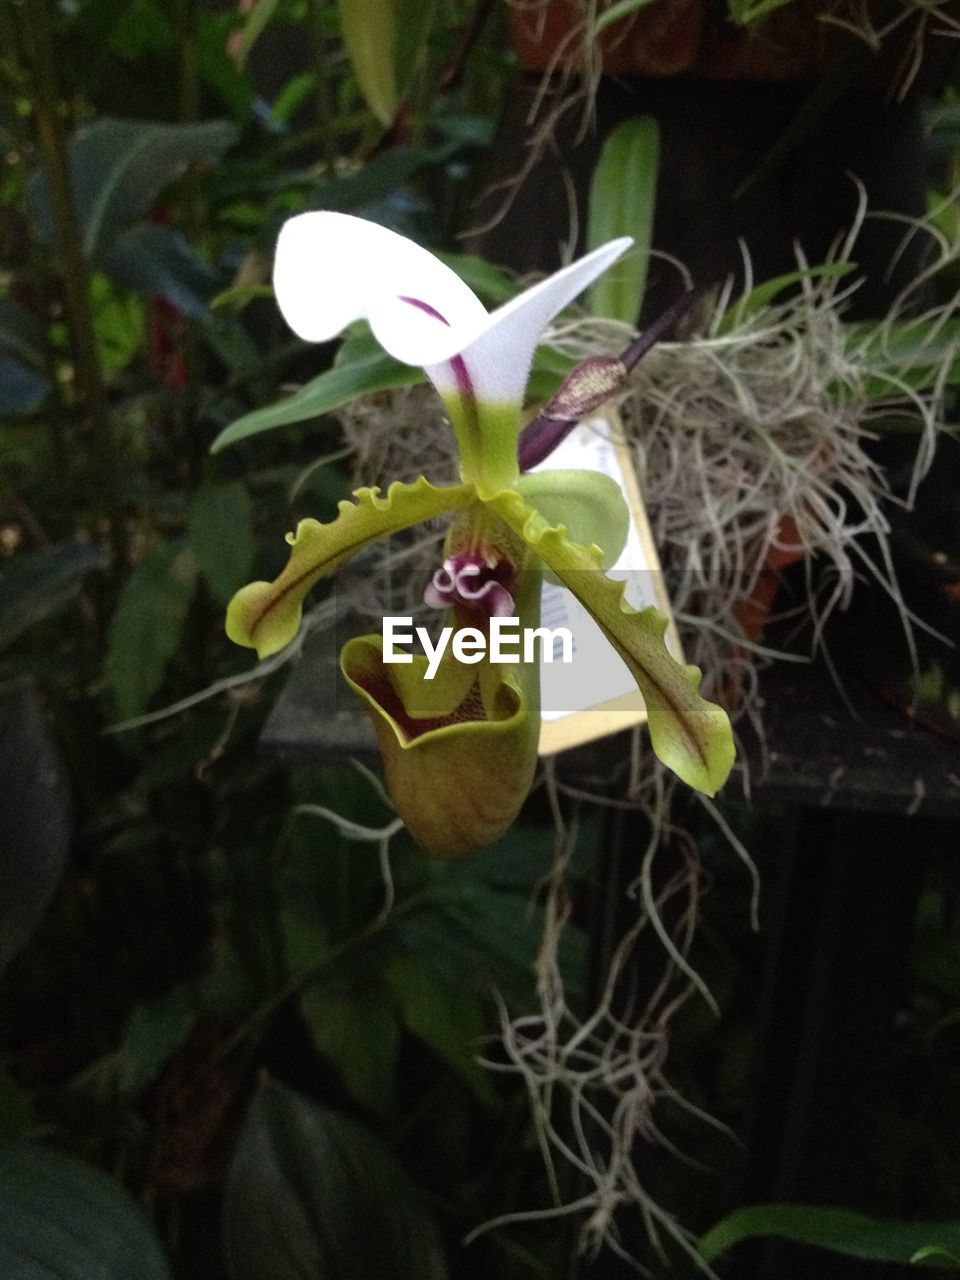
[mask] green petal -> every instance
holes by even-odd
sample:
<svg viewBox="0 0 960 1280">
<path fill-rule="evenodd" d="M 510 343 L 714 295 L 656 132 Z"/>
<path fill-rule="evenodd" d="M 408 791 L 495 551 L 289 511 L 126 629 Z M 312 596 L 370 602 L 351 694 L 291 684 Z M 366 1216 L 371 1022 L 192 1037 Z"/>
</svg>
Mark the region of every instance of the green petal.
<svg viewBox="0 0 960 1280">
<path fill-rule="evenodd" d="M 348 682 L 366 706 L 378 738 L 391 797 L 413 838 L 431 855 L 443 859 L 456 859 L 487 846 L 511 826 L 528 794 L 535 773 L 540 726 L 538 664 L 495 665 L 485 661 L 476 665 L 461 664 L 448 651 L 433 680 L 425 680 L 426 659 L 415 653 L 411 664 L 384 664 L 382 636 L 372 634 L 349 641 L 341 651 L 341 668 Z M 522 626 L 536 626 L 539 612 L 540 574 L 527 573 L 519 611 Z"/>
<path fill-rule="evenodd" d="M 255 649 L 261 659 L 279 651 L 294 639 L 299 627 L 304 596 L 320 578 L 328 576 L 370 541 L 463 507 L 476 496 L 470 484 L 438 489 L 422 477 L 412 484 L 393 482 L 383 497 L 378 488 L 362 488 L 354 491 L 355 502 L 341 501 L 337 518 L 326 525 L 310 518 L 300 521 L 294 534 L 286 535 L 292 549 L 286 569 L 271 583 L 257 581 L 241 589 L 227 606 L 226 635 L 238 644 Z"/>
<path fill-rule="evenodd" d="M 623 599 L 624 584 L 611 581 L 600 571 L 601 553 L 598 547 L 582 547 L 569 539 L 563 526 L 552 526 L 516 492 L 500 495 L 491 505 L 591 613 L 635 677 L 646 706 L 652 744 L 657 756 L 688 785 L 713 796 L 729 775 L 735 756 L 732 732 L 726 712 L 699 696 L 701 673 L 696 666 L 679 664 L 665 649 L 664 636 L 667 620 L 657 609 L 634 610 Z"/>
<path fill-rule="evenodd" d="M 602 551 L 601 568 L 610 568 L 619 557 L 626 542 L 629 528 L 629 512 L 620 488 L 613 479 L 597 471 L 558 470 L 529 473 L 521 477 L 515 488 L 527 502 L 532 505 L 548 524 L 554 526 L 563 525 L 570 540 L 588 546 L 596 544 Z"/>
</svg>

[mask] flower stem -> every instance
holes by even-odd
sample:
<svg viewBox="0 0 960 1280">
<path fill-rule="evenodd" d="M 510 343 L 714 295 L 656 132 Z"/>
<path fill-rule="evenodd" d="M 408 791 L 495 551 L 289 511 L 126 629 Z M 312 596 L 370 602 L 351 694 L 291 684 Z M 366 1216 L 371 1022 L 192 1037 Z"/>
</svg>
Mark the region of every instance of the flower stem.
<svg viewBox="0 0 960 1280">
<path fill-rule="evenodd" d="M 48 4 L 48 0 L 27 0 L 26 9 L 34 73 L 37 133 L 48 174 L 62 264 L 68 319 L 74 352 L 78 389 L 91 425 L 93 446 L 90 467 L 97 504 L 109 524 L 111 544 L 116 563 L 126 563 L 127 544 L 113 438 L 110 427 L 107 402 L 97 353 L 89 290 L 89 268 L 83 253 L 70 181 L 61 119 Z"/>
</svg>

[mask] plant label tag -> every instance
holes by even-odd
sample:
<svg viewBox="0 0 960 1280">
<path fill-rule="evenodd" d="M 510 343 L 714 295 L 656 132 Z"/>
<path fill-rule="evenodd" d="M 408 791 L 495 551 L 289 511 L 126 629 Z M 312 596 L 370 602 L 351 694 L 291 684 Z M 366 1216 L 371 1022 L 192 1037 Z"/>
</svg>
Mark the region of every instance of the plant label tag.
<svg viewBox="0 0 960 1280">
<path fill-rule="evenodd" d="M 567 588 L 545 581 L 541 600 L 541 626 L 552 629 L 566 627 L 573 636 L 573 663 L 541 660 L 541 692 L 542 722 L 538 754 L 551 755 L 646 722 L 646 710 L 631 673 L 590 614 Z M 601 471 L 620 485 L 630 516 L 628 536 L 621 555 L 606 576 L 626 582 L 624 600 L 638 610 L 654 604 L 668 618 L 666 640 L 669 653 L 682 662 L 682 650 L 634 468 L 618 413 L 606 410 L 583 420 L 536 471 L 572 469 Z"/>
</svg>

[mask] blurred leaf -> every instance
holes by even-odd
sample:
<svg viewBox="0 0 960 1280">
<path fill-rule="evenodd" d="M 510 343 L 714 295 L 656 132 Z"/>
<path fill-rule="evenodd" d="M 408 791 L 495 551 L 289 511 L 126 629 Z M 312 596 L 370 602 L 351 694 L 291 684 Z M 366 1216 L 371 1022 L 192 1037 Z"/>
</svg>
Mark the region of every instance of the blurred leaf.
<svg viewBox="0 0 960 1280">
<path fill-rule="evenodd" d="M 159 999 L 135 1008 L 128 1022 L 121 1046 L 121 1062 L 118 1082 L 121 1093 L 136 1097 L 158 1076 L 172 1056 L 185 1042 L 197 1019 L 198 1004 L 194 988 L 188 984 L 180 984 Z"/>
<path fill-rule="evenodd" d="M 410 1031 L 432 1049 L 471 1089 L 482 1104 L 494 1108 L 499 1100 L 488 1075 L 475 1059 L 487 1031 L 481 1002 L 476 995 L 441 980 L 416 956 L 408 952 L 399 952 L 391 958 L 387 972 L 387 980 L 398 1002 L 403 1022 Z"/>
<path fill-rule="evenodd" d="M 301 1007 L 316 1048 L 336 1068 L 346 1092 L 361 1106 L 381 1115 L 388 1112 L 394 1098 L 399 1032 L 397 1012 L 389 991 L 378 981 L 338 989 L 322 983 L 315 983 L 306 989 L 301 998 Z"/>
<path fill-rule="evenodd" d="M 173 29 L 155 0 L 132 0 L 128 4 L 113 5 L 113 21 L 106 26 L 103 33 L 109 40 L 111 51 L 127 61 L 135 62 L 151 54 L 172 53 L 176 47 L 176 37 Z"/>
<path fill-rule="evenodd" d="M 724 315 L 717 330 L 719 334 L 728 333 L 743 321 L 771 304 L 777 296 L 790 287 L 808 280 L 844 278 L 856 269 L 856 265 L 847 261 L 824 264 L 790 272 L 762 282 L 730 306 Z"/>
<path fill-rule="evenodd" d="M 487 992 L 495 985 L 516 999 L 526 999 L 531 989 L 533 965 L 540 939 L 540 917 L 523 896 L 494 891 L 444 867 L 430 893 L 430 908 L 399 919 L 395 927 L 407 946 L 424 957 L 445 980 L 476 992 Z"/>
<path fill-rule="evenodd" d="M 952 1252 L 960 1249 L 960 1221 L 933 1223 L 877 1220 L 845 1209 L 805 1205 L 772 1204 L 743 1207 L 713 1226 L 700 1240 L 699 1251 L 706 1262 L 711 1263 L 741 1241 L 760 1236 L 772 1236 L 819 1247 L 848 1256 L 880 1262 L 907 1263 L 920 1251 L 932 1245 Z M 938 1265 L 931 1256 L 927 1261 L 930 1265 Z"/>
<path fill-rule="evenodd" d="M 731 21 L 737 25 L 745 26 L 788 4 L 794 3 L 794 0 L 747 0 L 727 0 L 727 9 Z"/>
<path fill-rule="evenodd" d="M 50 382 L 20 361 L 0 352 L 0 416 L 11 418 L 27 414 L 40 407 L 50 390 Z"/>
<path fill-rule="evenodd" d="M 67 864 L 73 830 L 73 813 L 67 776 L 38 698 L 29 685 L 19 685 L 0 693 L 0 777 L 5 781 L 0 791 L 0 883 L 4 890 L 0 900 L 0 971 L 5 968 L 36 929 Z"/>
<path fill-rule="evenodd" d="M 314 90 L 315 78 L 311 72 L 301 72 L 287 81 L 274 100 L 271 106 L 271 116 L 278 125 L 286 125 L 291 117 L 307 99 Z"/>
<path fill-rule="evenodd" d="M 190 508 L 187 536 L 200 570 L 217 600 L 225 604 L 246 580 L 255 551 L 252 507 L 246 486 L 240 480 L 203 486 L 196 491 Z"/>
<path fill-rule="evenodd" d="M 279 0 L 256 0 L 249 10 L 244 21 L 236 47 L 236 55 L 241 64 L 245 63 L 254 45 L 266 28 L 278 7 Z"/>
<path fill-rule="evenodd" d="M 398 108 L 398 95 L 395 70 L 396 44 L 395 0 L 339 0 L 340 28 L 343 41 L 362 95 L 374 116 L 386 127 L 391 124 Z"/>
<path fill-rule="evenodd" d="M 72 542 L 53 549 L 17 554 L 0 576 L 0 650 L 12 644 L 26 629 L 60 609 L 74 599 L 81 587 L 84 576 L 93 569 L 103 567 L 107 558 L 98 547 Z"/>
<path fill-rule="evenodd" d="M 157 294 L 185 314 L 200 319 L 209 319 L 209 302 L 224 284 L 221 275 L 197 253 L 181 233 L 170 227 L 153 224 L 144 224 L 126 230 L 115 236 L 100 257 L 99 266 L 118 287 L 146 294 Z"/>
<path fill-rule="evenodd" d="M 197 567 L 193 552 L 180 540 L 156 546 L 134 570 L 124 587 L 110 623 L 105 671 L 113 691 L 120 719 L 129 719 L 141 714 L 162 682 L 168 663 L 177 650 L 195 588 Z"/>
<path fill-rule="evenodd" d="M 231 712 L 217 707 L 194 720 L 180 721 L 164 747 L 155 754 L 142 756 L 143 767 L 132 784 L 132 789 L 141 793 L 147 793 L 165 786 L 188 773 L 207 760 L 224 735 Z"/>
<path fill-rule="evenodd" d="M 618 320 L 632 327 L 636 325 L 644 297 L 652 238 L 660 147 L 658 124 L 652 116 L 643 116 L 623 122 L 606 139 L 591 181 L 587 247 L 592 250 L 619 236 L 633 236 L 634 245 L 625 258 L 614 264 L 588 291 L 588 304 L 591 314 Z"/>
<path fill-rule="evenodd" d="M 0 299 L 0 348 L 4 348 L 8 353 L 19 358 L 26 363 L 40 367 L 44 365 L 42 328 L 36 317 L 7 299 Z"/>
<path fill-rule="evenodd" d="M 243 124 L 249 119 L 255 96 L 254 85 L 246 69 L 238 65 L 230 52 L 229 39 L 235 28 L 235 14 L 229 11 L 222 13 L 201 13 L 196 26 L 197 50 L 200 75 L 204 85 L 214 93 L 238 123 Z"/>
<path fill-rule="evenodd" d="M 847 326 L 845 331 L 846 347 L 850 358 L 874 371 L 866 380 L 865 392 L 869 397 L 881 399 L 902 399 L 904 386 L 918 390 L 938 385 L 942 379 L 949 385 L 957 385 L 960 380 L 960 319 L 952 318 L 934 323 L 921 318 L 886 327 L 878 331 L 877 325 L 865 322 Z"/>
<path fill-rule="evenodd" d="M 944 1269 L 960 1270 L 960 1257 L 937 1246 L 928 1246 L 919 1250 L 911 1257 L 910 1262 L 914 1264 L 929 1263 Z"/>
<path fill-rule="evenodd" d="M 410 147 L 391 148 L 377 156 L 354 173 L 318 181 L 312 173 L 304 174 L 311 184 L 310 207 L 335 211 L 362 212 L 407 182 L 423 170 L 441 165 L 454 155 L 459 148 L 456 142 L 446 142 L 430 148 Z M 282 190 L 286 184 L 275 179 L 275 184 Z M 373 220 L 385 221 L 379 217 Z"/>
<path fill-rule="evenodd" d="M 35 1115 L 29 1099 L 7 1070 L 0 1065 L 0 1140 L 25 1137 L 29 1133 L 35 1122 Z"/>
<path fill-rule="evenodd" d="M 232 1280 L 446 1280 L 447 1272 L 434 1225 L 418 1202 L 415 1191 L 397 1160 L 358 1122 L 329 1108 L 322 1107 L 269 1078 L 260 1086 L 248 1112 L 227 1181 L 224 1220 L 226 1266 Z"/>
<path fill-rule="evenodd" d="M 5 1280 L 131 1280 L 170 1280 L 170 1274 L 152 1230 L 140 1208 L 120 1185 L 89 1165 L 26 1142 L 0 1143 L 0 1272 Z"/>
<path fill-rule="evenodd" d="M 211 452 L 215 453 L 250 436 L 281 426 L 313 419 L 351 402 L 362 395 L 418 384 L 426 380 L 426 376 L 421 369 L 401 364 L 384 353 L 377 353 L 346 365 L 336 365 L 278 403 L 242 416 L 223 430 L 211 445 Z"/>
<path fill-rule="evenodd" d="M 477 295 L 488 308 L 495 308 L 510 300 L 521 292 L 522 288 L 508 273 L 476 256 L 442 252 L 435 255 L 453 269 L 456 273 Z"/>
<path fill-rule="evenodd" d="M 651 0 L 619 0 L 599 14 L 593 26 L 592 35 L 594 39 L 607 27 L 620 20 L 628 17 L 651 2 Z"/>
<path fill-rule="evenodd" d="M 194 124 L 166 124 L 106 117 L 78 131 L 67 144 L 71 176 L 84 253 L 93 260 L 110 249 L 116 232 L 145 215 L 165 188 L 195 162 L 215 163 L 236 140 L 235 126 L 225 121 L 206 121 Z M 48 243 L 56 242 L 55 225 L 46 172 L 40 169 L 28 183 L 28 196 L 36 234 Z"/>
<path fill-rule="evenodd" d="M 118 294 L 105 274 L 94 272 L 90 281 L 91 308 L 99 360 L 105 369 L 118 371 L 126 367 L 141 349 L 145 332 L 145 312 L 142 300 L 128 294 Z"/>
</svg>

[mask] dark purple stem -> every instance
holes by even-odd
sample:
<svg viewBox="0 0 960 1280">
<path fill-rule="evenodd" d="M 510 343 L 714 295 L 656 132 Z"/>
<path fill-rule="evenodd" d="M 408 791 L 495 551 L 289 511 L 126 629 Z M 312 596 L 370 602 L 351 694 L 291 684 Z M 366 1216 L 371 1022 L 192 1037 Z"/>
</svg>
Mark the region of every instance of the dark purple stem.
<svg viewBox="0 0 960 1280">
<path fill-rule="evenodd" d="M 575 368 L 541 412 L 521 433 L 518 446 L 520 471 L 524 472 L 539 464 L 553 452 L 583 417 L 597 408 L 619 389 L 635 365 L 654 345 L 668 334 L 704 291 L 696 287 L 684 293 L 640 334 L 619 357 L 590 357 Z"/>
</svg>

